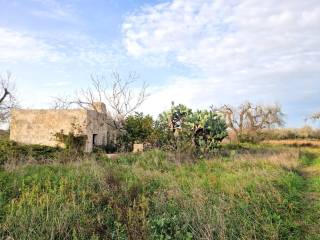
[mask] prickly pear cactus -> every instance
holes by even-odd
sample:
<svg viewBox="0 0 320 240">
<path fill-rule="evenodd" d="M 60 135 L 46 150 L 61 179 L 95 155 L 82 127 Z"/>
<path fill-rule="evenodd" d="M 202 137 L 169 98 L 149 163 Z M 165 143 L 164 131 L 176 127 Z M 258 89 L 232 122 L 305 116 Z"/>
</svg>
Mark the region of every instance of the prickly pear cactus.
<svg viewBox="0 0 320 240">
<path fill-rule="evenodd" d="M 173 104 L 170 112 L 167 112 L 168 123 L 174 134 L 176 138 L 182 141 L 187 141 L 191 142 L 196 147 L 197 151 L 203 153 L 211 151 L 216 148 L 221 141 L 227 136 L 227 127 L 225 121 L 222 116 L 217 113 L 211 111 L 203 110 L 204 111 L 199 110 L 194 112 L 192 110 L 181 104 L 176 106 Z"/>
</svg>

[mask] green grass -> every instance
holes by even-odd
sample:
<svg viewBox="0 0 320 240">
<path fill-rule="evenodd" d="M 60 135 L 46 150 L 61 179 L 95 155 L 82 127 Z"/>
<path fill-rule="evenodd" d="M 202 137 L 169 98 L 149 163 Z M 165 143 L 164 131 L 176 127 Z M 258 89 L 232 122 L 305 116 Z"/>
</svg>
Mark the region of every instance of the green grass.
<svg viewBox="0 0 320 240">
<path fill-rule="evenodd" d="M 57 148 L 38 145 L 24 145 L 13 142 L 8 140 L 8 138 L 4 136 L 0 137 L 0 165 L 11 164 L 15 165 L 19 164 L 23 164 L 29 161 L 38 162 L 42 162 L 55 159 L 60 156 L 58 154 L 62 152 L 62 149 Z"/>
<path fill-rule="evenodd" d="M 301 168 L 300 170 L 305 179 L 304 198 L 304 215 L 305 235 L 305 239 L 315 240 L 320 239 L 320 193 L 320 149 L 309 149 L 302 152 L 300 160 L 301 160 Z"/>
<path fill-rule="evenodd" d="M 102 156 L 84 156 L 82 160 L 60 163 L 19 165 L 14 168 L 3 168 L 0 172 L 0 239 L 10 236 L 14 239 L 306 239 L 317 239 L 316 231 L 319 222 L 314 222 L 318 215 L 315 211 L 320 206 L 314 198 L 311 209 L 305 210 L 306 195 L 310 192 L 320 192 L 319 177 L 315 175 L 305 175 L 301 173 L 302 169 L 320 167 L 320 151 L 312 150 L 299 154 L 297 149 L 247 145 L 245 149 L 232 146 L 226 147 L 225 153 L 212 159 L 193 162 L 181 162 L 161 151 L 152 151 L 141 154 L 131 154 L 112 160 Z"/>
</svg>

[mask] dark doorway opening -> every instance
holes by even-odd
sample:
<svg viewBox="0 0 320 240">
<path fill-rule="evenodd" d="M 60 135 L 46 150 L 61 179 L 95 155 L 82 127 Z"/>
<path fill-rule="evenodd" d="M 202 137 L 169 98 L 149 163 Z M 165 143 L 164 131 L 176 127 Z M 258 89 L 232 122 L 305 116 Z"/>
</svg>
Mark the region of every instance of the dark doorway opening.
<svg viewBox="0 0 320 240">
<path fill-rule="evenodd" d="M 93 134 L 93 143 L 92 141 L 93 145 L 93 146 L 97 146 L 97 138 L 98 134 Z"/>
</svg>

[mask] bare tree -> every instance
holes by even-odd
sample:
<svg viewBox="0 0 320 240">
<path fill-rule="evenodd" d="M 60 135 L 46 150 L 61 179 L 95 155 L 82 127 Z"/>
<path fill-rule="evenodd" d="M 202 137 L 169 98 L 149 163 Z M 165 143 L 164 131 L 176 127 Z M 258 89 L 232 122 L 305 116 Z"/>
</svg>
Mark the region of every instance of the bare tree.
<svg viewBox="0 0 320 240">
<path fill-rule="evenodd" d="M 0 122 L 5 122 L 8 120 L 10 111 L 12 108 L 16 106 L 16 99 L 14 95 L 15 89 L 14 83 L 13 82 L 12 75 L 8 70 L 5 75 L 0 75 Z"/>
<path fill-rule="evenodd" d="M 213 111 L 219 112 L 223 114 L 226 120 L 227 125 L 235 134 L 238 138 L 247 133 L 256 134 L 260 130 L 267 128 L 271 128 L 275 126 L 281 126 L 284 124 L 283 117 L 284 115 L 281 110 L 280 106 L 276 105 L 263 106 L 261 105 L 254 105 L 248 102 L 237 107 L 233 107 L 228 105 L 224 105 L 218 108 L 211 107 Z"/>
<path fill-rule="evenodd" d="M 55 103 L 54 108 L 59 109 L 66 109 L 74 107 L 79 107 L 85 109 L 92 109 L 97 110 L 95 102 L 104 102 L 107 106 L 108 113 L 112 119 L 112 125 L 118 129 L 122 129 L 124 119 L 135 112 L 142 104 L 146 99 L 148 95 L 146 91 L 147 90 L 147 86 L 144 82 L 139 89 L 135 89 L 133 85 L 138 79 L 137 73 L 130 73 L 127 79 L 122 79 L 119 73 L 113 72 L 111 75 L 111 81 L 108 81 L 103 75 L 91 75 L 91 80 L 92 84 L 90 88 L 78 90 L 73 97 L 61 97 L 55 98 Z"/>
<path fill-rule="evenodd" d="M 309 117 L 311 120 L 320 120 L 320 112 L 317 112 L 313 114 Z"/>
</svg>

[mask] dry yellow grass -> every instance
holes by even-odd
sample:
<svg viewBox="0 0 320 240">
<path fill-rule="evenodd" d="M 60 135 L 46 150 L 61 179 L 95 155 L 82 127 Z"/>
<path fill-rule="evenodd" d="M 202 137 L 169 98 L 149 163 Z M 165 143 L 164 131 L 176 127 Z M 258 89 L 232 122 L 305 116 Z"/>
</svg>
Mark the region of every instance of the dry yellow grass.
<svg viewBox="0 0 320 240">
<path fill-rule="evenodd" d="M 320 147 L 320 140 L 314 139 L 290 139 L 286 140 L 266 140 L 262 142 L 266 144 L 279 145 L 287 145 L 304 146 L 311 146 Z"/>
<path fill-rule="evenodd" d="M 234 164 L 239 163 L 237 162 L 243 163 L 247 163 L 249 162 L 254 164 L 261 163 L 270 163 L 277 166 L 281 166 L 283 168 L 290 170 L 294 170 L 298 168 L 299 164 L 299 150 L 297 149 L 285 149 L 285 151 L 256 154 L 244 154 L 236 156 L 233 163 Z"/>
</svg>

